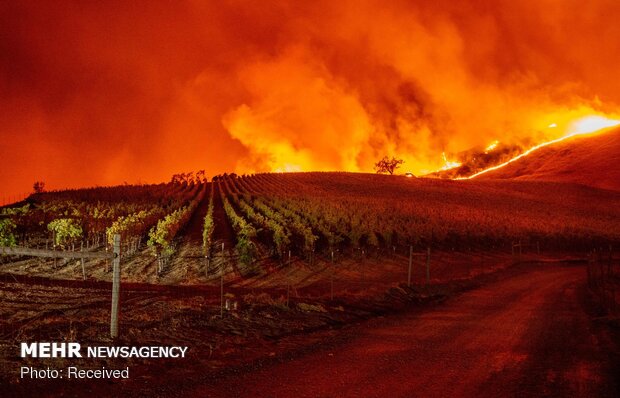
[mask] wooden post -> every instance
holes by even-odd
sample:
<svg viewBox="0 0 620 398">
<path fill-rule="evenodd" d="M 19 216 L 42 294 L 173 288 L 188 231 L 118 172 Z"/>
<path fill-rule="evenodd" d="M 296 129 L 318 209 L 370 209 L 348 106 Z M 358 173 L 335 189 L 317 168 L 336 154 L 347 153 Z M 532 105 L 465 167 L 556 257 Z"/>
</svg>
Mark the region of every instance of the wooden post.
<svg viewBox="0 0 620 398">
<path fill-rule="evenodd" d="M 330 288 L 330 300 L 334 301 L 333 300 L 334 294 L 334 253 L 332 249 L 331 254 L 331 262 L 332 264 L 331 269 Z"/>
<path fill-rule="evenodd" d="M 430 261 L 431 251 L 430 247 L 427 248 L 426 267 L 426 282 L 428 286 L 430 283 Z"/>
<path fill-rule="evenodd" d="M 287 271 L 287 295 L 286 304 L 287 308 L 289 307 L 290 295 L 290 284 L 291 286 L 290 277 L 290 272 L 291 256 L 291 252 L 289 249 L 288 254 L 288 258 Z"/>
<path fill-rule="evenodd" d="M 224 249 L 225 245 L 223 241 L 222 244 L 222 261 L 220 277 L 221 297 L 221 318 L 223 318 L 224 302 L 224 264 L 225 266 L 224 259 Z"/>
<path fill-rule="evenodd" d="M 408 277 L 408 281 L 407 286 L 410 287 L 411 285 L 412 267 L 412 263 L 413 249 L 412 245 L 410 245 L 409 258 Z"/>
<path fill-rule="evenodd" d="M 365 267 L 364 263 L 365 255 L 365 250 L 363 249 L 361 249 L 361 268 L 360 266 L 361 272 L 361 282 L 364 283 L 365 281 Z"/>
<path fill-rule="evenodd" d="M 84 257 L 81 257 L 81 265 L 83 277 L 83 280 L 86 280 L 85 267 L 85 263 Z M 83 243 L 83 242 L 81 242 L 80 252 L 84 253 L 83 252 L 84 250 Z"/>
<path fill-rule="evenodd" d="M 120 235 L 115 233 L 113 240 L 113 251 L 114 255 L 113 262 L 113 273 L 112 296 L 110 334 L 112 339 L 116 339 L 118 336 L 118 319 L 120 303 L 119 304 L 120 286 L 120 255 L 121 257 L 120 248 Z"/>
<path fill-rule="evenodd" d="M 52 250 L 56 251 L 56 246 L 55 231 L 53 231 L 52 244 Z M 57 259 L 55 255 L 54 257 L 54 269 L 56 269 L 57 265 Z"/>
</svg>

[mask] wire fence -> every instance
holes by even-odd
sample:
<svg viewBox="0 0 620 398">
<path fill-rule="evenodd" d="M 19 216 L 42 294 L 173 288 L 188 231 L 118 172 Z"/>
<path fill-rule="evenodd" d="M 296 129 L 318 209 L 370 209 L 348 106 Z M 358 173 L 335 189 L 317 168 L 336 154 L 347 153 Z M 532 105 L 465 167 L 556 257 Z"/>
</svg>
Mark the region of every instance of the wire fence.
<svg viewBox="0 0 620 398">
<path fill-rule="evenodd" d="M 55 262 L 62 258 L 81 267 L 81 279 L 54 279 L 49 275 L 15 275 L 0 272 L 0 282 L 14 282 L 46 286 L 85 289 L 101 289 L 112 292 L 112 310 L 116 309 L 117 317 L 111 324 L 111 336 L 118 336 L 118 310 L 124 297 L 132 292 L 152 293 L 156 301 L 158 296 L 179 298 L 202 296 L 211 298 L 210 303 L 219 303 L 219 314 L 222 318 L 227 312 L 239 310 L 242 298 L 263 295 L 270 297 L 271 302 L 287 308 L 314 303 L 332 303 L 336 306 L 340 300 L 375 296 L 386 293 L 395 287 L 407 287 L 418 289 L 456 280 L 471 278 L 502 266 L 523 262 L 542 262 L 545 255 L 538 243 L 513 242 L 509 251 L 487 251 L 470 248 L 463 251 L 417 250 L 412 245 L 406 250 L 396 247 L 378 253 L 357 249 L 313 253 L 312 258 L 294 256 L 290 250 L 278 261 L 268 257 L 257 259 L 245 265 L 232 247 L 228 249 L 223 242 L 207 256 L 178 257 L 178 261 L 194 261 L 203 278 L 202 282 L 189 285 L 169 285 L 121 281 L 121 269 L 131 257 L 121 250 L 134 250 L 131 242 L 117 242 L 116 256 L 92 245 L 90 251 L 86 251 L 83 244 L 79 249 L 65 250 L 22 248 L 0 248 L 0 256 L 7 260 L 23 260 L 23 256 L 47 257 Z M 587 257 L 587 284 L 610 314 L 618 315 L 617 290 L 619 280 L 611 246 L 607 251 L 599 249 L 591 251 Z M 114 272 L 113 282 L 90 279 L 84 261 L 102 260 L 108 268 L 114 259 L 122 259 L 106 272 Z M 163 269 L 163 274 L 171 270 Z"/>
</svg>

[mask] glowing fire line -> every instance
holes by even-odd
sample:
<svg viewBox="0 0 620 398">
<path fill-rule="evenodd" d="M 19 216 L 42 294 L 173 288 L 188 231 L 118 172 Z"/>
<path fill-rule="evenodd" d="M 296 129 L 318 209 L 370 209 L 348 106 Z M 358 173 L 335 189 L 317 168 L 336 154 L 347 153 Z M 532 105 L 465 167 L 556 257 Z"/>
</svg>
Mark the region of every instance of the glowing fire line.
<svg viewBox="0 0 620 398">
<path fill-rule="evenodd" d="M 454 178 L 457 180 L 472 179 L 488 172 L 502 168 L 509 164 L 522 158 L 539 149 L 555 143 L 560 142 L 575 136 L 588 134 L 597 132 L 603 129 L 615 126 L 620 125 L 620 121 L 593 116 L 584 118 L 574 124 L 575 131 L 557 139 L 542 143 L 531 148 L 519 155 L 505 162 L 495 166 L 490 167 L 467 177 L 460 177 Z M 551 126 L 556 127 L 553 123 Z"/>
<path fill-rule="evenodd" d="M 439 170 L 444 171 L 449 170 L 454 168 L 459 167 L 462 165 L 460 162 L 450 161 L 446 158 L 445 152 L 442 153 L 442 158 L 444 162 L 444 166 Z"/>
<path fill-rule="evenodd" d="M 499 142 L 500 141 L 496 140 L 494 142 L 489 145 L 485 148 L 485 154 L 488 154 L 488 152 L 492 151 L 498 146 Z"/>
</svg>

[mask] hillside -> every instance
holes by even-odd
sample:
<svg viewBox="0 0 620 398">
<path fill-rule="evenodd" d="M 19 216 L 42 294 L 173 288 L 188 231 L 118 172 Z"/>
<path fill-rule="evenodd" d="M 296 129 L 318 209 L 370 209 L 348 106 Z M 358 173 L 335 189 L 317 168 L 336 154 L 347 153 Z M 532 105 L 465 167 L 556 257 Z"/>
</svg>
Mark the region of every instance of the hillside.
<svg viewBox="0 0 620 398">
<path fill-rule="evenodd" d="M 585 136 L 577 136 L 567 140 L 541 148 L 527 156 L 496 170 L 481 175 L 475 179 L 506 179 L 566 182 L 578 183 L 600 188 L 615 190 L 620 190 L 620 129 L 616 128 L 607 132 L 595 135 Z"/>
<path fill-rule="evenodd" d="M 580 250 L 620 243 L 620 192 L 574 184 L 542 181 L 476 180 L 459 181 L 354 173 L 286 173 L 243 176 L 227 175 L 215 177 L 212 182 L 112 187 L 34 194 L 25 205 L 1 210 L 8 229 L 5 239 L 22 246 L 41 249 L 50 248 L 53 238 L 61 249 L 107 250 L 113 233 L 120 233 L 125 261 L 122 278 L 130 281 L 174 284 L 210 282 L 224 272 L 229 283 L 281 286 L 282 276 L 277 271 L 283 264 L 296 263 L 295 276 L 307 286 L 324 279 L 322 270 L 345 257 L 355 271 L 365 259 L 386 269 L 385 264 L 408 254 L 410 249 L 421 252 L 431 248 L 433 252 L 476 251 L 510 253 L 512 242 L 533 242 L 547 250 Z M 110 280 L 109 266 L 100 261 L 88 261 L 84 268 L 73 263 L 14 258 L 3 265 L 4 272 L 70 279 Z M 63 235 L 62 225 L 73 228 L 74 236 Z"/>
</svg>

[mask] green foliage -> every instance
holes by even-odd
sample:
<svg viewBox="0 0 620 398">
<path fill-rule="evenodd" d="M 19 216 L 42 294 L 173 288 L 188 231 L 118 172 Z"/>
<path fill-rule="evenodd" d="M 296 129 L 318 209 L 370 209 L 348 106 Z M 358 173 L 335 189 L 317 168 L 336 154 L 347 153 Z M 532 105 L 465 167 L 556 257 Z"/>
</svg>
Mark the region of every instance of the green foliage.
<svg viewBox="0 0 620 398">
<path fill-rule="evenodd" d="M 188 218 L 191 213 L 190 207 L 186 206 L 167 215 L 156 223 L 158 224 L 152 228 L 149 233 L 149 238 L 147 245 L 155 248 L 158 254 L 168 255 L 172 254 L 173 250 L 172 245 L 172 241 L 181 227 L 184 220 Z"/>
<path fill-rule="evenodd" d="M 30 209 L 30 204 L 25 204 L 25 205 L 21 207 L 11 208 L 3 208 L 1 212 L 2 215 L 17 216 L 22 216 L 28 214 L 28 213 Z"/>
<path fill-rule="evenodd" d="M 0 246 L 7 246 L 11 247 L 16 245 L 16 239 L 13 233 L 16 227 L 16 225 L 11 219 L 7 218 L 2 218 L 4 219 L 0 219 Z"/>
<path fill-rule="evenodd" d="M 112 223 L 112 225 L 106 229 L 106 234 L 109 245 L 113 243 L 113 238 L 115 234 L 120 234 L 123 240 L 129 237 L 139 236 L 143 234 L 146 230 L 163 211 L 159 208 L 155 208 L 148 211 L 144 210 L 126 216 L 122 216 Z"/>
<path fill-rule="evenodd" d="M 214 206 L 213 200 L 214 190 L 212 186 L 211 193 L 207 213 L 205 216 L 203 226 L 203 251 L 206 255 L 208 253 L 212 243 L 212 236 L 215 225 L 214 224 L 213 216 Z"/>
<path fill-rule="evenodd" d="M 247 197 L 243 199 L 239 199 L 237 195 L 231 195 L 242 210 L 251 221 L 267 229 L 272 232 L 272 239 L 278 256 L 283 257 L 286 249 L 290 244 L 290 232 L 281 224 L 272 217 L 266 217 L 254 210 L 253 206 L 249 204 L 252 201 Z"/>
<path fill-rule="evenodd" d="M 254 259 L 256 251 L 256 247 L 253 240 L 256 238 L 257 233 L 254 227 L 242 217 L 238 215 L 226 197 L 222 194 L 222 199 L 225 211 L 237 235 L 237 239 L 236 248 L 240 258 L 240 261 L 244 264 L 250 264 Z"/>
<path fill-rule="evenodd" d="M 204 198 L 205 190 L 205 185 L 195 185 L 198 192 L 188 205 L 180 208 L 167 215 L 158 221 L 156 225 L 149 231 L 149 238 L 147 245 L 155 250 L 157 254 L 167 256 L 173 255 L 174 249 L 172 245 L 173 240 L 180 229 L 185 225 L 200 202 Z"/>
<path fill-rule="evenodd" d="M 82 228 L 78 221 L 74 219 L 68 218 L 60 218 L 54 220 L 49 223 L 47 227 L 49 231 L 53 231 L 55 238 L 55 244 L 65 248 L 65 245 L 82 237 Z"/>
<path fill-rule="evenodd" d="M 280 225 L 285 225 L 293 231 L 297 235 L 302 237 L 304 244 L 304 250 L 309 251 L 314 248 L 314 244 L 318 238 L 313 232 L 311 227 L 307 225 L 301 216 L 295 212 L 284 207 L 276 200 L 271 200 L 268 205 L 263 199 L 257 198 L 252 202 L 256 208 L 270 220 L 272 220 Z"/>
</svg>

